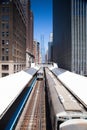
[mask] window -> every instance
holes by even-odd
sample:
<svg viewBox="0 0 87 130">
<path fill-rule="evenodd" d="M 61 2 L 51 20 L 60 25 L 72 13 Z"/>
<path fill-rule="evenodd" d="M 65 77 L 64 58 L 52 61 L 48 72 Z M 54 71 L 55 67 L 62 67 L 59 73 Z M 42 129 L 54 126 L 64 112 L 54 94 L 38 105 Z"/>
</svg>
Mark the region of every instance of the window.
<svg viewBox="0 0 87 130">
<path fill-rule="evenodd" d="M 9 29 L 9 23 L 6 23 L 6 29 Z"/>
<path fill-rule="evenodd" d="M 2 61 L 4 61 L 5 60 L 3 55 L 2 57 Z"/>
<path fill-rule="evenodd" d="M 8 73 L 2 73 L 2 77 L 4 77 L 10 74 Z"/>
<path fill-rule="evenodd" d="M 2 32 L 2 37 L 6 36 L 5 35 L 5 32 Z"/>
<path fill-rule="evenodd" d="M 7 47 L 6 50 L 6 54 L 8 54 L 9 49 Z"/>
<path fill-rule="evenodd" d="M 2 4 L 5 4 L 5 2 L 2 2 Z"/>
<path fill-rule="evenodd" d="M 6 7 L 5 11 L 8 13 L 9 11 L 9 7 Z"/>
<path fill-rule="evenodd" d="M 10 60 L 9 59 L 8 55 L 7 57 L 6 55 L 6 61 Z"/>
<path fill-rule="evenodd" d="M 6 45 L 10 44 L 9 43 L 9 40 L 6 40 Z"/>
<path fill-rule="evenodd" d="M 9 36 L 9 32 L 6 32 L 6 36 L 8 37 Z"/>
<path fill-rule="evenodd" d="M 9 16 L 7 15 L 3 15 L 2 17 L 2 21 L 9 21 Z"/>
<path fill-rule="evenodd" d="M 5 10 L 5 7 L 2 7 L 2 11 L 4 14 Z"/>
<path fill-rule="evenodd" d="M 9 0 L 0 0 L 0 3 L 3 4 L 9 4 Z"/>
<path fill-rule="evenodd" d="M 9 29 L 9 23 L 2 23 L 2 29 Z"/>
<path fill-rule="evenodd" d="M 2 65 L 2 70 L 9 70 L 9 65 Z"/>
<path fill-rule="evenodd" d="M 2 40 L 2 45 L 6 45 L 4 44 L 9 45 L 9 40 L 4 41 L 6 40 Z"/>
<path fill-rule="evenodd" d="M 6 44 L 5 43 L 5 40 L 2 40 L 2 45 Z"/>
<path fill-rule="evenodd" d="M 5 24 L 3 22 L 2 24 L 2 29 L 6 28 L 5 27 Z"/>
<path fill-rule="evenodd" d="M 14 65 L 14 72 L 16 69 L 16 65 Z"/>
<path fill-rule="evenodd" d="M 2 48 L 2 54 L 4 54 L 5 50 L 6 49 Z"/>
<path fill-rule="evenodd" d="M 2 37 L 6 36 L 5 35 L 5 32 L 2 32 Z"/>
</svg>

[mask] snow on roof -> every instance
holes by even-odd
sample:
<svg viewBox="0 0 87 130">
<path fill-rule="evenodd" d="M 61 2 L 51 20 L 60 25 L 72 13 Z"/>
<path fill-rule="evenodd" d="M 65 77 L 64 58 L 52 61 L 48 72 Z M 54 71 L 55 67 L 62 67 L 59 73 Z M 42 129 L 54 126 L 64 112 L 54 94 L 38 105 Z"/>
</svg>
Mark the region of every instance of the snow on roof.
<svg viewBox="0 0 87 130">
<path fill-rule="evenodd" d="M 20 71 L 20 72 L 13 74 L 10 75 L 2 78 L 0 78 L 0 117 L 2 113 L 6 110 L 9 105 L 13 103 L 13 102 L 24 88 L 27 83 L 31 80 L 32 77 L 33 76 L 23 71 Z"/>
<path fill-rule="evenodd" d="M 87 128 L 87 120 L 83 119 L 73 119 L 75 120 L 71 119 L 69 120 L 68 120 L 63 123 L 61 123 L 60 128 L 60 130 L 86 130 Z"/>
<path fill-rule="evenodd" d="M 31 68 L 24 71 L 27 73 L 33 75 L 37 72 L 39 68 L 35 67 L 33 68 Z"/>
<path fill-rule="evenodd" d="M 58 77 L 71 91 L 80 98 L 82 102 L 84 102 L 87 106 L 87 77 L 82 76 L 68 71 L 67 71 L 59 75 L 58 76 Z"/>
<path fill-rule="evenodd" d="M 60 80 L 61 81 L 65 84 L 65 86 L 75 94 L 87 107 L 87 77 L 77 74 L 74 73 L 66 70 L 62 70 L 64 69 L 54 67 L 52 70 L 52 71 Z"/>
</svg>

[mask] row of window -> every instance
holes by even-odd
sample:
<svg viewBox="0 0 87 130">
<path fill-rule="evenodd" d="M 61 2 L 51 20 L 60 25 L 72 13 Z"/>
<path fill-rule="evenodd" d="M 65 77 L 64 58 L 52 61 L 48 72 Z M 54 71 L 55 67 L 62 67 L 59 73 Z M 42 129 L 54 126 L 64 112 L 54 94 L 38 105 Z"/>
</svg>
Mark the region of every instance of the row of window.
<svg viewBox="0 0 87 130">
<path fill-rule="evenodd" d="M 2 15 L 1 20 L 4 21 L 9 21 L 9 16 L 7 15 Z"/>
<path fill-rule="evenodd" d="M 9 70 L 9 65 L 2 65 L 2 70 Z"/>
<path fill-rule="evenodd" d="M 13 60 L 16 62 L 22 62 L 20 61 L 25 62 L 25 59 L 23 58 L 18 58 L 14 57 Z M 4 56 L 4 53 L 1 60 L 4 61 L 8 61 L 9 60 L 9 56 L 7 56 L 9 55 Z M 8 55 L 8 50 L 7 49 L 7 53 Z"/>
<path fill-rule="evenodd" d="M 5 71 L 9 71 L 10 70 L 9 65 L 3 65 L 1 66 L 3 72 L 4 71 L 2 74 L 2 77 L 4 77 L 10 74 Z M 25 65 L 14 65 L 14 73 L 24 69 L 25 67 Z"/>
<path fill-rule="evenodd" d="M 9 49 L 7 48 L 2 48 L 2 55 L 7 54 L 9 53 Z"/>
<path fill-rule="evenodd" d="M 9 11 L 9 7 L 3 7 L 1 8 L 2 12 L 3 13 L 8 13 Z"/>
<path fill-rule="evenodd" d="M 9 23 L 2 23 L 2 29 L 9 29 Z"/>
<path fill-rule="evenodd" d="M 0 4 L 4 4 L 2 5 L 6 4 L 9 4 L 9 0 L 0 0 Z"/>
<path fill-rule="evenodd" d="M 17 70 L 19 70 L 20 68 L 20 70 L 24 68 L 26 66 L 24 65 L 14 65 L 14 71 Z M 9 65 L 2 65 L 2 70 L 9 70 Z"/>
<path fill-rule="evenodd" d="M 2 77 L 4 77 L 10 74 L 8 73 L 2 73 Z"/>
<path fill-rule="evenodd" d="M 9 59 L 9 57 L 7 56 L 2 56 L 2 61 L 8 61 Z"/>
<path fill-rule="evenodd" d="M 9 40 L 2 40 L 2 45 L 9 45 Z"/>
<path fill-rule="evenodd" d="M 9 36 L 9 32 L 8 31 L 6 32 L 2 32 L 2 37 L 6 37 L 4 36 L 8 37 Z"/>
</svg>

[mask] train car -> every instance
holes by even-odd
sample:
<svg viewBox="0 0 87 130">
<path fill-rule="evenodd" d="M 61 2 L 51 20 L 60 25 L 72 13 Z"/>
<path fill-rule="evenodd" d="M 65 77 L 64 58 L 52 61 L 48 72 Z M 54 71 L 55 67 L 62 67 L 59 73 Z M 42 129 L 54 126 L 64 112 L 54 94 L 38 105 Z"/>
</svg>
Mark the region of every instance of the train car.
<svg viewBox="0 0 87 130">
<path fill-rule="evenodd" d="M 83 119 L 73 119 L 69 120 L 65 122 L 60 125 L 60 130 L 87 130 L 87 120 Z"/>
<path fill-rule="evenodd" d="M 43 80 L 44 78 L 44 70 L 42 66 L 37 73 L 37 80 Z"/>
<path fill-rule="evenodd" d="M 46 75 L 46 87 L 48 99 L 50 111 L 50 116 L 51 120 L 52 130 L 60 130 L 60 125 L 66 121 L 68 120 L 75 119 L 85 119 L 86 121 L 87 117 L 87 113 L 86 109 L 80 102 L 76 100 L 74 96 L 67 90 L 66 89 L 64 86 L 55 79 L 54 80 L 54 76 L 53 78 L 51 74 L 47 69 L 45 69 Z"/>
</svg>

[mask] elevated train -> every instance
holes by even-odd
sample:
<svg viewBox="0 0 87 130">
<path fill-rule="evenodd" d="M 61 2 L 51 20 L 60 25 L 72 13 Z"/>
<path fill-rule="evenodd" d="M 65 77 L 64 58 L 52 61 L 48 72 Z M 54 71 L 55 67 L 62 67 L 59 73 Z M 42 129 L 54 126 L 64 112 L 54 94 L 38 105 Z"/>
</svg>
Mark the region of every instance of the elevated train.
<svg viewBox="0 0 87 130">
<path fill-rule="evenodd" d="M 46 68 L 45 67 L 46 79 L 46 86 L 48 98 L 49 105 L 50 111 L 50 116 L 51 120 L 52 130 L 76 130 L 76 129 L 76 125 L 77 127 L 83 118 L 85 122 L 86 120 L 84 128 L 86 129 L 77 129 L 78 130 L 87 130 L 87 111 L 85 107 L 78 101 L 73 96 L 64 86 L 63 84 L 62 84 L 58 81 L 57 80 L 53 74 Z M 71 129 L 72 123 L 67 126 L 67 129 L 64 128 L 66 128 L 66 124 L 64 125 L 62 124 L 66 122 L 67 121 L 72 120 L 72 121 L 76 120 L 80 119 L 81 119 L 80 121 L 75 124 L 73 128 L 75 127 L 75 129 Z"/>
<path fill-rule="evenodd" d="M 36 75 L 37 75 L 37 80 L 43 80 L 44 78 L 44 68 L 42 66 L 38 71 Z"/>
</svg>

